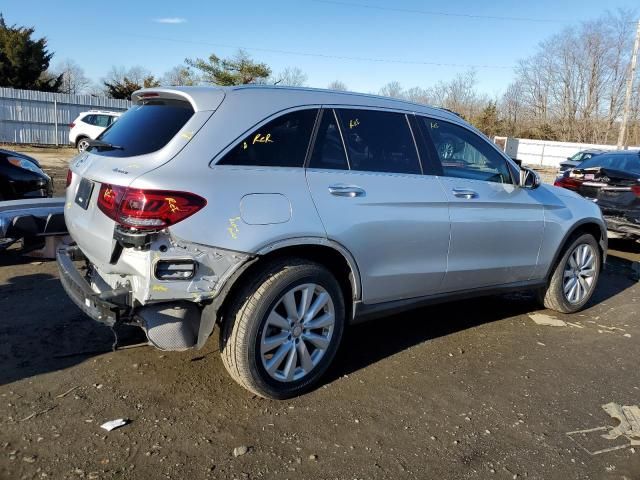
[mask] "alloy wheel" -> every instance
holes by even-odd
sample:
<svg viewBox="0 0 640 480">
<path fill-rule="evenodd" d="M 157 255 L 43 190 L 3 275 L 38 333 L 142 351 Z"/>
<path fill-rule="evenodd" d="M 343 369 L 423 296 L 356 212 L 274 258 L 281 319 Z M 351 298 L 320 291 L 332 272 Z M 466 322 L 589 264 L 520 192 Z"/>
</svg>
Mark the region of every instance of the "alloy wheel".
<svg viewBox="0 0 640 480">
<path fill-rule="evenodd" d="M 577 304 L 582 302 L 591 292 L 595 284 L 597 259 L 597 255 L 592 246 L 588 244 L 579 244 L 574 249 L 569 256 L 565 265 L 563 277 L 563 290 L 565 298 L 572 304 Z"/>
<path fill-rule="evenodd" d="M 259 347 L 262 365 L 270 377 L 282 382 L 289 382 L 299 380 L 309 374 L 320 361 L 331 344 L 335 323 L 335 307 L 330 295 L 321 285 L 311 283 L 294 286 L 282 295 L 266 318 Z"/>
<path fill-rule="evenodd" d="M 78 149 L 80 152 L 84 152 L 89 146 L 89 142 L 87 139 L 83 139 L 78 142 Z"/>
</svg>

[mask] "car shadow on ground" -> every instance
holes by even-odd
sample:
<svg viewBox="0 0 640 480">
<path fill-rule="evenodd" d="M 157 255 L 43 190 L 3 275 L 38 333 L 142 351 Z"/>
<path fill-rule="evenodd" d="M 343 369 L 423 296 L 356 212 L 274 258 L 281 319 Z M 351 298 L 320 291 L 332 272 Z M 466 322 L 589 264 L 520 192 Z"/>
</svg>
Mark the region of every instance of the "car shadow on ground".
<svg viewBox="0 0 640 480">
<path fill-rule="evenodd" d="M 48 273 L 42 273 L 39 263 L 23 259 L 25 275 L 10 277 L 0 288 L 0 385 L 72 367 L 93 357 L 111 351 L 114 338 L 112 330 L 89 319 L 68 299 L 57 277 Z M 540 310 L 533 294 L 511 294 L 446 303 L 383 318 L 351 327 L 347 331 L 339 355 L 324 382 L 329 383 L 343 375 L 348 374 L 421 343 L 489 323 Z M 622 275 L 604 272 L 591 304 L 602 303 L 636 283 Z M 117 329 L 119 347 L 146 342 L 145 334 L 138 327 L 122 326 Z M 209 341 L 216 341 L 217 333 Z"/>
<path fill-rule="evenodd" d="M 543 309 L 536 300 L 534 293 L 523 292 L 458 301 L 431 306 L 353 326 L 347 330 L 336 361 L 326 377 L 325 383 L 329 383 L 344 375 L 349 374 L 421 343 L 482 325 L 533 312 Z M 597 288 L 586 308 L 605 301 L 636 284 L 636 282 L 624 276 L 603 272 Z"/>
<path fill-rule="evenodd" d="M 610 238 L 608 241 L 608 248 L 611 250 L 635 254 L 640 254 L 640 241 L 636 241 L 627 239 L 620 239 Z"/>
<path fill-rule="evenodd" d="M 113 333 L 110 328 L 101 325 L 86 317 L 67 297 L 57 277 L 51 274 L 38 272 L 38 266 L 27 265 L 29 272 L 25 275 L 10 277 L 0 288 L 0 385 L 4 385 L 18 380 L 68 368 L 85 361 L 89 358 L 110 351 L 114 340 Z M 119 346 L 137 343 L 145 340 L 143 332 L 139 328 L 123 326 L 118 328 Z M 30 265 L 33 259 L 24 262 Z"/>
</svg>

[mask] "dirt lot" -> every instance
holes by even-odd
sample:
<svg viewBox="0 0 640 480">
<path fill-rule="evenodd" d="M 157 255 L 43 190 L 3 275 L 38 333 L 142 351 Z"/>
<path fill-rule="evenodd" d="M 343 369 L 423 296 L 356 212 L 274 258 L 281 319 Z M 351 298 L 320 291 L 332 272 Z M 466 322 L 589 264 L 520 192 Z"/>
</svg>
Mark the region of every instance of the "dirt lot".
<svg viewBox="0 0 640 480">
<path fill-rule="evenodd" d="M 203 479 L 208 478 L 349 478 L 640 479 L 640 446 L 630 447 L 628 438 L 603 439 L 604 431 L 567 435 L 574 431 L 617 425 L 601 406 L 610 402 L 626 405 L 640 405 L 640 342 L 640 286 L 619 263 L 604 273 L 589 308 L 580 314 L 565 316 L 542 310 L 526 295 L 499 296 L 432 307 L 350 328 L 337 360 L 324 385 L 306 396 L 283 403 L 254 398 L 229 379 L 220 360 L 215 335 L 201 352 L 164 353 L 143 345 L 111 352 L 112 331 L 87 319 L 66 297 L 58 281 L 55 263 L 3 256 L 0 263 L 0 479 L 43 478 Z M 144 340 L 136 329 L 119 329 L 120 346 L 133 346 Z M 129 418 L 130 424 L 108 433 L 98 426 L 115 418 Z M 560 326 L 539 325 L 529 316 L 535 312 L 547 316 L 540 319 Z M 64 182 L 64 159 L 44 163 L 60 171 Z M 634 254 L 635 246 L 620 241 L 617 246 Z M 247 454 L 235 457 L 233 452 L 236 447 L 247 447 Z M 616 446 L 626 447 L 593 455 Z"/>
</svg>

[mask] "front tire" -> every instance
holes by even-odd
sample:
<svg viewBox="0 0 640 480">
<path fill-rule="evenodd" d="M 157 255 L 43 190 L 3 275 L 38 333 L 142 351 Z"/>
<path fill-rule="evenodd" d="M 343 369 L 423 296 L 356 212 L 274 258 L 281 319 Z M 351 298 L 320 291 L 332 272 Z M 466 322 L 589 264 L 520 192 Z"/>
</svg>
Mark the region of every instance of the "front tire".
<svg viewBox="0 0 640 480">
<path fill-rule="evenodd" d="M 224 325 L 221 331 L 221 352 L 224 365 L 234 379 L 245 388 L 262 397 L 276 399 L 286 399 L 302 394 L 314 387 L 332 362 L 340 344 L 344 328 L 345 316 L 344 298 L 339 283 L 323 265 L 300 259 L 278 260 L 267 266 L 248 284 L 238 293 L 225 315 Z"/>
<path fill-rule="evenodd" d="M 568 243 L 554 271 L 547 288 L 540 292 L 540 298 L 545 307 L 563 313 L 573 313 L 582 309 L 590 299 L 595 289 L 602 266 L 602 256 L 597 242 L 592 234 L 582 234 Z"/>
</svg>

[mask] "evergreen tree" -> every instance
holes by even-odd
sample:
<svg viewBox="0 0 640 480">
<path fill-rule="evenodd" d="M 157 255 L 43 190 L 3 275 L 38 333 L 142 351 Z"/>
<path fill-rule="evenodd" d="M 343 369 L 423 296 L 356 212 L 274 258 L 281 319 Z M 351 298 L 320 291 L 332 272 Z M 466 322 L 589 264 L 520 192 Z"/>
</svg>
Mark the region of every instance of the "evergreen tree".
<svg viewBox="0 0 640 480">
<path fill-rule="evenodd" d="M 59 91 L 63 79 L 61 75 L 56 76 L 48 73 L 49 64 L 54 54 L 47 49 L 47 41 L 45 37 L 35 40 L 31 38 L 35 28 L 19 27 L 15 25 L 8 26 L 0 13 L 0 86 L 5 87 L 55 92 Z"/>
<path fill-rule="evenodd" d="M 188 65 L 202 71 L 204 81 L 213 84 L 224 86 L 228 86 L 255 83 L 265 83 L 271 74 L 271 70 L 266 64 L 253 61 L 249 55 L 241 49 L 233 58 L 222 59 L 212 53 L 208 60 L 200 59 L 186 59 L 185 61 Z"/>
</svg>

